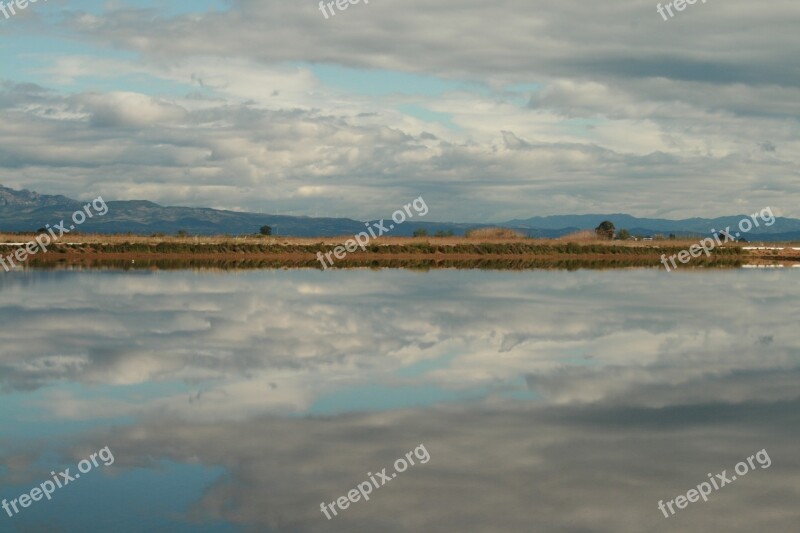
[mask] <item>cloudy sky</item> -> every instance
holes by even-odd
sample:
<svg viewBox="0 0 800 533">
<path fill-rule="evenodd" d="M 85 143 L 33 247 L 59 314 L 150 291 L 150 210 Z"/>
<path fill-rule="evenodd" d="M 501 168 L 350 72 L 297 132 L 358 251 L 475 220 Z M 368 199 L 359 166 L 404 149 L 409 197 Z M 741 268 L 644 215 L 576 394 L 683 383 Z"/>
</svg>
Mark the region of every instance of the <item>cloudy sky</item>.
<svg viewBox="0 0 800 533">
<path fill-rule="evenodd" d="M 741 214 L 771 205 L 779 215 L 800 217 L 798 188 L 800 84 L 798 24 L 800 8 L 796 0 L 715 0 L 691 6 L 666 23 L 656 11 L 656 1 L 518 0 L 372 0 L 325 19 L 314 0 L 196 0 L 190 1 L 53 0 L 32 4 L 7 20 L 0 14 L 0 184 L 81 198 L 146 199 L 168 204 L 300 215 L 382 217 L 421 194 L 431 207 L 431 220 L 490 221 L 549 214 L 616 212 L 671 218 Z"/>
</svg>

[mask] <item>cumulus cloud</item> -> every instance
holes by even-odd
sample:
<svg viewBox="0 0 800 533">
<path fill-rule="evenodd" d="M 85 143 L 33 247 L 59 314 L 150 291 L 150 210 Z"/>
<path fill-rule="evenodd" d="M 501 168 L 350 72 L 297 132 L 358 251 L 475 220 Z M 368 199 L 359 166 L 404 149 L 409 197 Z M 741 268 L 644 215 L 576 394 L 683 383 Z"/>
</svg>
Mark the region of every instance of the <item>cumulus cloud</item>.
<svg viewBox="0 0 800 533">
<path fill-rule="evenodd" d="M 796 10 L 789 1 L 757 6 L 743 0 L 700 6 L 665 24 L 652 7 L 630 0 L 614 0 L 591 6 L 577 0 L 559 2 L 504 0 L 498 3 L 422 1 L 359 5 L 326 22 L 313 4 L 241 0 L 222 10 L 178 14 L 116 5 L 92 14 L 68 11 L 63 29 L 89 46 L 89 54 L 52 53 L 41 58 L 36 78 L 58 91 L 41 90 L 19 75 L 0 95 L 0 179 L 4 184 L 78 196 L 89 188 L 118 199 L 146 198 L 164 203 L 302 214 L 324 214 L 367 218 L 385 216 L 406 195 L 424 195 L 439 220 L 499 221 L 539 214 L 608 212 L 670 217 L 725 215 L 766 205 L 780 206 L 785 216 L 800 216 L 786 199 L 797 193 L 798 141 L 796 120 L 798 89 Z M 426 93 L 418 80 L 375 94 L 371 87 L 396 74 L 464 84 Z M 317 65 L 352 67 L 367 86 L 318 77 Z M 101 56 L 102 46 L 126 51 L 118 60 Z M 182 95 L 159 89 L 164 86 L 191 88 Z M 114 87 L 104 92 L 77 88 L 98 85 Z M 731 30 L 752 23 L 753 31 Z"/>
<path fill-rule="evenodd" d="M 75 105 L 89 116 L 92 123 L 97 126 L 104 127 L 141 127 L 149 125 L 169 124 L 180 123 L 186 114 L 185 110 L 176 105 L 154 99 L 145 95 L 135 93 L 116 92 L 105 94 L 84 94 L 74 99 Z"/>
</svg>

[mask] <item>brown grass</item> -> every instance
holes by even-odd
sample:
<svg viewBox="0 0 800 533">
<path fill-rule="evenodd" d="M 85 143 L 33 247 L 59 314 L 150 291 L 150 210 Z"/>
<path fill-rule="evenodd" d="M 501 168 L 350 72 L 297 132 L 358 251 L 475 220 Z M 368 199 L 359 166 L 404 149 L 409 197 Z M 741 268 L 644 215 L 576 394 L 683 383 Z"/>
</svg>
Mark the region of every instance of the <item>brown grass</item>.
<svg viewBox="0 0 800 533">
<path fill-rule="evenodd" d="M 358 251 L 337 262 L 337 266 L 400 266 L 411 268 L 418 264 L 430 267 L 503 268 L 507 265 L 517 265 L 523 268 L 545 267 L 580 268 L 639 266 L 660 266 L 660 254 L 672 255 L 696 243 L 694 239 L 647 241 L 611 241 L 598 239 L 578 241 L 575 236 L 559 239 L 536 239 L 520 237 L 517 233 L 489 233 L 484 238 L 446 237 L 384 237 L 371 241 L 367 251 Z M 313 267 L 318 263 L 316 255 L 319 250 L 325 253 L 351 239 L 352 235 L 324 238 L 267 237 L 254 235 L 199 237 L 67 234 L 49 249 L 51 253 L 35 255 L 28 260 L 30 267 L 61 264 L 90 266 L 106 264 L 144 266 L 172 265 L 176 268 L 188 265 L 220 264 L 282 267 L 303 266 Z M 736 266 L 743 261 L 758 259 L 773 261 L 800 262 L 800 252 L 789 249 L 782 252 L 743 252 L 737 244 L 728 243 L 716 251 L 711 259 L 699 258 L 693 260 L 693 266 Z M 0 234 L 0 242 L 26 243 L 33 240 L 36 235 Z M 6 256 L 13 252 L 13 246 L 2 246 L 0 255 Z"/>
<path fill-rule="evenodd" d="M 407 237 L 387 236 L 371 240 L 370 244 L 402 246 L 427 243 L 431 245 L 453 246 L 467 244 L 512 244 L 521 242 L 533 245 L 558 245 L 573 242 L 585 245 L 594 244 L 612 247 L 651 248 L 665 247 L 687 249 L 700 239 L 657 240 L 653 241 L 611 241 L 598 238 L 591 229 L 555 239 L 537 238 L 528 238 L 510 230 L 494 232 L 492 228 L 485 228 L 470 234 L 469 238 L 459 236 L 447 237 Z M 180 237 L 172 235 L 160 236 L 117 234 L 112 235 L 71 233 L 63 236 L 57 243 L 64 244 L 74 243 L 119 245 L 130 244 L 174 244 L 191 245 L 196 244 L 223 245 L 227 244 L 256 245 L 338 245 L 354 237 L 350 235 L 331 237 L 293 237 L 248 235 L 242 236 L 219 235 L 215 236 L 192 236 Z M 36 234 L 9 234 L 0 232 L 0 243 L 26 243 L 34 240 Z M 761 245 L 755 241 L 750 243 L 725 243 L 726 248 Z M 766 246 L 798 246 L 798 244 L 782 243 L 766 243 Z"/>
<path fill-rule="evenodd" d="M 57 242 L 63 244 L 75 243 L 96 244 L 146 244 L 155 245 L 163 243 L 168 244 L 211 244 L 215 245 L 232 244 L 275 245 L 312 245 L 321 243 L 327 245 L 341 244 L 354 237 L 351 235 L 329 237 L 294 237 L 249 235 L 237 236 L 224 235 L 212 236 L 188 236 L 182 237 L 171 235 L 160 236 L 117 234 L 110 235 L 102 234 L 81 234 L 71 233 L 63 236 Z M 425 243 L 436 245 L 449 245 L 464 244 L 468 240 L 464 236 L 441 237 L 428 236 L 418 237 L 385 236 L 370 240 L 370 244 L 393 245 L 403 245 Z M 532 242 L 548 242 L 542 239 L 528 239 L 512 231 L 510 236 L 490 235 L 479 237 L 480 243 L 494 244 L 517 242 L 521 239 Z M 34 240 L 36 234 L 9 234 L 0 232 L 0 243 L 26 243 Z M 469 241 L 474 244 L 477 237 Z"/>
<path fill-rule="evenodd" d="M 520 233 L 507 228 L 493 227 L 483 228 L 469 230 L 466 234 L 466 238 L 471 239 L 522 239 L 526 237 Z"/>
<path fill-rule="evenodd" d="M 598 238 L 597 234 L 591 230 L 582 230 L 556 239 L 556 240 L 570 242 L 590 242 L 594 243 L 599 242 L 603 242 L 604 240 Z"/>
</svg>

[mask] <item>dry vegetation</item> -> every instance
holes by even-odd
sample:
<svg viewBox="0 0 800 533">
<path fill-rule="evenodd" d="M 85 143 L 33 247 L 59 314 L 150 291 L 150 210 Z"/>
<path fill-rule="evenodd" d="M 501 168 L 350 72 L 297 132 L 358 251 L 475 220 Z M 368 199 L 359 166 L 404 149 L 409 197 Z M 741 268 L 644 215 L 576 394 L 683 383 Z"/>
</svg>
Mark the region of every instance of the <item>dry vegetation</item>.
<svg viewBox="0 0 800 533">
<path fill-rule="evenodd" d="M 536 239 L 523 237 L 513 232 L 485 230 L 469 237 L 383 237 L 369 242 L 366 251 L 357 250 L 336 263 L 338 267 L 358 266 L 418 268 L 446 267 L 479 268 L 617 268 L 625 266 L 660 266 L 661 254 L 672 255 L 688 248 L 698 240 L 616 241 L 603 240 L 592 234 L 593 239 Z M 28 266 L 44 266 L 56 264 L 90 266 L 148 265 L 157 268 L 197 267 L 203 265 L 227 265 L 231 268 L 318 267 L 317 252 L 327 253 L 350 239 L 351 235 L 328 238 L 305 238 L 251 235 L 245 236 L 216 236 L 210 237 L 67 234 L 55 245 L 50 245 L 48 254 L 38 254 L 28 259 Z M 714 251 L 710 258 L 702 257 L 693 259 L 690 267 L 735 266 L 754 260 L 800 262 L 800 251 L 793 251 L 789 244 L 784 251 L 751 252 L 742 250 L 739 245 L 730 243 Z M 24 243 L 34 240 L 34 234 L 0 234 L 0 243 Z M 7 255 L 13 251 L 14 246 L 2 246 L 0 254 Z M 582 232 L 582 236 L 587 237 L 594 232 Z"/>
<path fill-rule="evenodd" d="M 156 236 L 125 234 L 106 235 L 102 234 L 82 234 L 72 233 L 63 236 L 58 242 L 65 244 L 71 243 L 124 245 L 129 244 L 145 244 L 152 245 L 165 244 L 188 245 L 300 245 L 304 246 L 315 245 L 339 245 L 354 236 L 348 235 L 332 237 L 294 237 L 253 235 L 233 236 L 228 235 L 208 236 Z M 468 238 L 459 236 L 443 237 L 428 236 L 420 237 L 408 237 L 386 236 L 371 240 L 370 242 L 385 245 L 404 245 L 426 243 L 451 246 L 467 242 L 495 244 L 524 241 L 529 242 L 551 242 L 547 239 L 535 239 L 527 238 L 508 229 L 508 233 L 477 235 Z M 23 243 L 31 241 L 35 238 L 35 234 L 16 234 L 0 233 L 0 243 Z"/>
<path fill-rule="evenodd" d="M 523 234 L 507 228 L 493 227 L 488 228 L 482 228 L 470 230 L 466 233 L 466 238 L 472 240 L 480 240 L 484 241 L 499 240 L 517 240 L 526 238 Z"/>
<path fill-rule="evenodd" d="M 555 240 L 566 242 L 591 242 L 593 243 L 602 241 L 600 240 L 595 232 L 591 230 L 583 230 L 559 238 Z"/>
<path fill-rule="evenodd" d="M 393 246 L 405 246 L 425 244 L 437 246 L 518 244 L 530 246 L 543 246 L 562 247 L 566 244 L 573 243 L 596 250 L 618 247 L 633 248 L 685 249 L 698 242 L 697 238 L 689 239 L 643 241 L 629 240 L 625 241 L 600 239 L 592 230 L 581 231 L 559 238 L 530 238 L 505 228 L 484 228 L 469 232 L 468 236 L 437 237 L 433 236 L 413 237 L 384 236 L 370 241 L 370 245 Z M 229 235 L 207 236 L 193 236 L 117 234 L 111 235 L 70 233 L 57 240 L 60 244 L 103 245 L 123 246 L 128 245 L 174 245 L 178 247 L 199 246 L 332 246 L 341 244 L 354 236 L 348 235 L 333 237 L 294 237 L 253 235 L 233 236 Z M 34 240 L 36 234 L 0 233 L 0 243 L 26 243 Z M 726 248 L 745 246 L 762 246 L 766 244 L 754 242 L 750 243 L 725 243 Z M 793 246 L 786 243 L 767 243 L 766 246 Z"/>
</svg>

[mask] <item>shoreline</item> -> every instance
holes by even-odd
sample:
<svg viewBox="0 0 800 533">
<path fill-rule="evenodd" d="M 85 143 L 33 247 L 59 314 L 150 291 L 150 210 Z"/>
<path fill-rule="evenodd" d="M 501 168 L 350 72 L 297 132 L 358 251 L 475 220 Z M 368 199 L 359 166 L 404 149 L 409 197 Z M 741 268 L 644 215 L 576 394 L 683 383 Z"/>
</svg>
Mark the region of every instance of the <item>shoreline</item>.
<svg viewBox="0 0 800 533">
<path fill-rule="evenodd" d="M 668 257 L 695 244 L 695 240 L 633 241 L 607 241 L 595 240 L 580 242 L 557 239 L 514 238 L 510 239 L 470 239 L 462 237 L 431 238 L 381 237 L 368 245 L 365 250 L 358 249 L 337 260 L 327 270 L 364 267 L 385 268 L 451 268 L 517 270 L 540 268 L 559 268 L 568 269 L 591 268 L 663 267 L 661 261 L 662 253 Z M 24 268 L 50 268 L 63 266 L 173 269 L 202 267 L 237 268 L 323 268 L 316 254 L 330 252 L 350 237 L 324 238 L 290 238 L 251 236 L 239 237 L 152 237 L 128 235 L 72 235 L 49 247 L 47 253 L 34 255 L 27 260 Z M 786 266 L 800 265 L 800 246 L 784 243 L 729 243 L 714 250 L 710 257 L 703 255 L 679 266 L 678 271 L 700 268 L 737 268 L 744 265 L 779 264 Z M 0 234 L 0 255 L 7 256 L 21 243 L 32 241 L 35 235 L 16 235 Z"/>
</svg>

